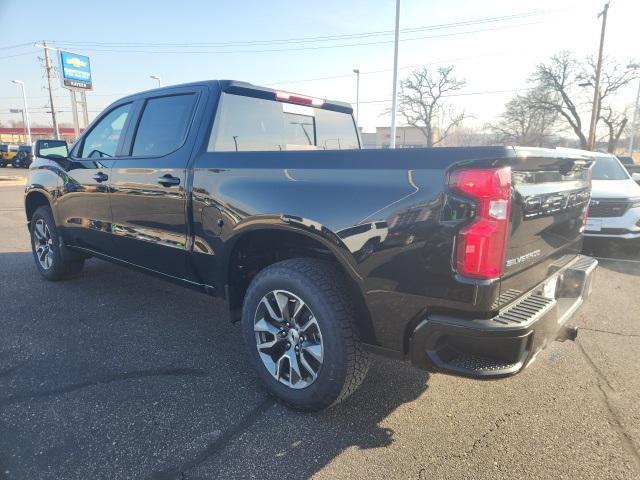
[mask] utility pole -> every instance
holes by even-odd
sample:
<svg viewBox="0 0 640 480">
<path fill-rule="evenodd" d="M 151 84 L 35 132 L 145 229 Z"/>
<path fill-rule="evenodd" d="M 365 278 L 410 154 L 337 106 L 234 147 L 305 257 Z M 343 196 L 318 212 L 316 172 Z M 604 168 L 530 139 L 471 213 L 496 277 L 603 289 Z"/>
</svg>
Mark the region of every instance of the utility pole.
<svg viewBox="0 0 640 480">
<path fill-rule="evenodd" d="M 59 140 L 60 139 L 60 135 L 55 111 L 54 100 L 52 85 L 52 79 L 53 75 L 52 73 L 53 67 L 52 67 L 48 49 L 46 42 L 47 41 L 43 41 L 45 60 L 45 64 L 50 103 L 53 127 L 55 134 L 55 138 Z"/>
<path fill-rule="evenodd" d="M 356 75 L 356 126 L 359 126 L 358 122 L 359 118 L 359 96 L 360 74 L 360 70 L 358 69 L 353 69 L 353 71 Z"/>
<path fill-rule="evenodd" d="M 598 58 L 596 69 L 596 74 L 594 90 L 594 96 L 588 141 L 587 146 L 588 150 L 593 150 L 595 146 L 596 127 L 600 108 L 600 81 L 604 44 L 607 16 L 609 5 L 609 3 L 606 3 L 602 12 L 598 16 L 599 19 L 602 15 L 602 24 Z"/>
<path fill-rule="evenodd" d="M 394 53 L 393 79 L 392 98 L 391 122 L 390 141 L 389 148 L 396 148 L 396 125 L 397 103 L 397 82 L 398 60 L 399 36 L 400 5 L 400 0 L 396 0 L 395 36 Z"/>
</svg>

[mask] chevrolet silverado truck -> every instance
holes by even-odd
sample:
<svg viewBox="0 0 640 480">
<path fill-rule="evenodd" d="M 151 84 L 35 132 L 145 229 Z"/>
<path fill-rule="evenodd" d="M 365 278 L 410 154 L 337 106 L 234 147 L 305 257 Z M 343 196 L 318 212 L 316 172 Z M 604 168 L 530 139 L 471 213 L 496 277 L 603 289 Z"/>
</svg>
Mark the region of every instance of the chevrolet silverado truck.
<svg viewBox="0 0 640 480">
<path fill-rule="evenodd" d="M 575 335 L 567 322 L 590 293 L 596 260 L 580 254 L 591 188 L 591 161 L 585 156 L 552 150 L 503 147 L 363 150 L 349 104 L 264 88 L 237 81 L 207 81 L 147 91 L 118 100 L 100 114 L 69 151 L 64 141 L 39 141 L 25 191 L 25 207 L 36 267 L 45 279 L 55 281 L 78 275 L 87 259 L 96 258 L 137 269 L 226 300 L 232 321 L 240 321 L 248 358 L 268 391 L 296 409 L 317 410 L 334 405 L 352 393 L 364 379 L 372 352 L 407 361 L 429 371 L 485 379 L 512 376 L 530 364 L 548 343 Z"/>
</svg>

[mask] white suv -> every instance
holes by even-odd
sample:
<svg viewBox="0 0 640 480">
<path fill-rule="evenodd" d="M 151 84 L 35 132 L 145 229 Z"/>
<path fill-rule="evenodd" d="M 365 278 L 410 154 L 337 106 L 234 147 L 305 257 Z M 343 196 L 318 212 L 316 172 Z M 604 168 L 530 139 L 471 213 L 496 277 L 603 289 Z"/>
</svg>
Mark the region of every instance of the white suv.
<svg viewBox="0 0 640 480">
<path fill-rule="evenodd" d="M 584 235 L 588 237 L 595 237 L 612 238 L 628 240 L 640 239 L 640 187 L 633 179 L 618 159 L 612 154 L 590 152 L 595 161 L 592 172 L 592 191 L 587 222 Z"/>
</svg>

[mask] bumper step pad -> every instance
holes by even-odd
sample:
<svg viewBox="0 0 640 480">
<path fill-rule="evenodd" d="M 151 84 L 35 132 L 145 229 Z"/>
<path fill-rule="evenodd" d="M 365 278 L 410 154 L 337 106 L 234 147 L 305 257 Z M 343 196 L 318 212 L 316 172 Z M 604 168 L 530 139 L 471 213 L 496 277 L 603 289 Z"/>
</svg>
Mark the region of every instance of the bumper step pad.
<svg viewBox="0 0 640 480">
<path fill-rule="evenodd" d="M 448 362 L 448 365 L 462 370 L 489 373 L 493 373 L 513 369 L 518 363 L 510 363 L 486 357 L 478 356 L 467 354 L 460 354 L 459 356 Z"/>
<path fill-rule="evenodd" d="M 415 366 L 428 370 L 475 378 L 498 378 L 513 375 L 527 366 L 539 351 L 555 340 L 574 339 L 577 333 L 575 328 L 569 327 L 565 324 L 591 292 L 593 274 L 597 266 L 597 260 L 584 256 L 579 256 L 572 261 L 551 267 L 545 281 L 509 305 L 492 318 L 478 319 L 466 319 L 438 313 L 430 314 L 414 330 L 410 343 L 410 357 Z M 543 296 L 544 284 L 556 276 L 555 299 Z"/>
</svg>

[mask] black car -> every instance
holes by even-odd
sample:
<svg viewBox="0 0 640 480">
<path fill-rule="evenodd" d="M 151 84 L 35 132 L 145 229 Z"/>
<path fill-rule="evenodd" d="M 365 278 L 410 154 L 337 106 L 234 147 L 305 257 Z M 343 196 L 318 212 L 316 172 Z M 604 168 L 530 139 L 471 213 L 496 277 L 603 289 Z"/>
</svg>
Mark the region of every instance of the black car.
<svg viewBox="0 0 640 480">
<path fill-rule="evenodd" d="M 427 370 L 475 378 L 498 378 L 517 374 L 531 363 L 539 351 L 557 338 L 572 338 L 576 332 L 565 325 L 588 295 L 597 260 L 579 254 L 591 187 L 590 158 L 553 150 L 504 147 L 363 150 L 349 104 L 263 88 L 242 82 L 212 81 L 162 88 L 116 101 L 90 125 L 70 151 L 64 141 L 42 140 L 36 142 L 34 168 L 30 168 L 25 195 L 25 207 L 36 266 L 44 278 L 54 281 L 80 274 L 85 260 L 94 257 L 146 272 L 226 300 L 232 321 L 240 321 L 248 358 L 269 391 L 297 409 L 318 410 L 339 402 L 357 389 L 368 369 L 370 352 L 407 360 Z M 110 316 L 109 308 L 96 311 L 87 304 L 87 313 Z"/>
<path fill-rule="evenodd" d="M 31 145 L 20 145 L 18 149 L 16 156 L 14 157 L 13 164 L 14 168 L 28 168 L 34 160 L 33 151 Z"/>
</svg>

